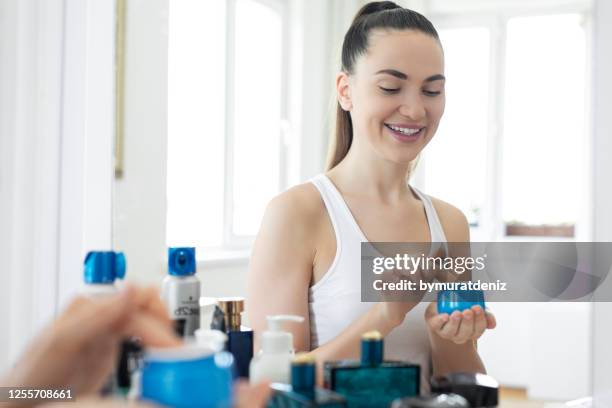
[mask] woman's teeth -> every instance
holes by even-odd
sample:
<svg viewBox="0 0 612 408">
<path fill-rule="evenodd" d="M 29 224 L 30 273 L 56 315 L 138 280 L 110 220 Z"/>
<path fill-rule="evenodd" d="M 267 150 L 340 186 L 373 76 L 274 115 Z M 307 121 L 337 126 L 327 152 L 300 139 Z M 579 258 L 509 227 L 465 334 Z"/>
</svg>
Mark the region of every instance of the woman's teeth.
<svg viewBox="0 0 612 408">
<path fill-rule="evenodd" d="M 405 128 L 389 125 L 384 125 L 386 126 L 392 130 L 399 132 L 405 135 L 412 135 L 419 132 L 422 129 L 409 128 Z"/>
</svg>

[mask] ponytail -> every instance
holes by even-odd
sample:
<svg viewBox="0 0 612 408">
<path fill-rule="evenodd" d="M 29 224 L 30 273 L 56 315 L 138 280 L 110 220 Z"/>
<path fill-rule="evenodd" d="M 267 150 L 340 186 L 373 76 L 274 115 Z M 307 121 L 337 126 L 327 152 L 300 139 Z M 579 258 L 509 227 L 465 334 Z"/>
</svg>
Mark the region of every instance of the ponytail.
<svg viewBox="0 0 612 408">
<path fill-rule="evenodd" d="M 438 34 L 431 22 L 424 16 L 412 10 L 403 8 L 391 1 L 379 1 L 366 4 L 356 14 L 344 38 L 342 49 L 342 71 L 349 75 L 353 74 L 355 63 L 358 57 L 366 53 L 368 45 L 368 36 L 371 30 L 379 28 L 400 30 L 411 29 L 419 31 L 429 35 L 438 40 Z M 353 140 L 353 127 L 350 112 L 346 111 L 337 102 L 336 111 L 335 136 L 330 145 L 328 156 L 327 170 L 330 170 L 340 163 L 347 155 Z"/>
</svg>

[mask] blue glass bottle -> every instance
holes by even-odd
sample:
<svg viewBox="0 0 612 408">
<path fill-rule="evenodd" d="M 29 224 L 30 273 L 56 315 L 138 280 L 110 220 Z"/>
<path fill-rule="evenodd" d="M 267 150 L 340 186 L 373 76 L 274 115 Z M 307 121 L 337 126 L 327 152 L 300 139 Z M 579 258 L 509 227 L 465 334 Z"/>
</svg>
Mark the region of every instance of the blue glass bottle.
<svg viewBox="0 0 612 408">
<path fill-rule="evenodd" d="M 469 309 L 473 306 L 479 305 L 485 311 L 485 305 L 484 292 L 481 290 L 446 290 L 438 292 L 438 298 L 437 305 L 438 313 L 444 313 L 451 314 L 456 310 L 460 312 Z"/>
<path fill-rule="evenodd" d="M 221 298 L 217 299 L 219 309 L 223 312 L 223 325 L 222 330 L 228 335 L 228 340 L 226 344 L 226 348 L 234 357 L 235 361 L 236 373 L 238 377 L 249 378 L 249 365 L 253 355 L 253 330 L 241 324 L 241 314 L 244 310 L 244 298 L 236 297 L 230 297 L 228 298 Z M 218 329 L 216 326 L 212 328 Z"/>
<path fill-rule="evenodd" d="M 383 361 L 384 349 L 384 344 L 382 336 L 377 330 L 363 334 L 361 342 L 361 361 L 349 360 L 325 363 L 324 367 L 326 388 L 327 387 L 346 397 L 348 407 L 367 407 L 371 408 L 388 407 L 396 398 L 409 397 L 419 395 L 420 383 L 420 369 L 418 365 L 407 362 L 395 361 Z"/>
<path fill-rule="evenodd" d="M 267 405 L 268 408 L 289 408 L 312 407 L 320 407 L 333 408 L 346 407 L 346 400 L 340 395 L 332 391 L 316 387 L 316 367 L 314 358 L 306 353 L 299 353 L 294 359 L 291 365 L 291 385 L 279 383 L 273 383 L 271 386 L 274 392 Z"/>
</svg>

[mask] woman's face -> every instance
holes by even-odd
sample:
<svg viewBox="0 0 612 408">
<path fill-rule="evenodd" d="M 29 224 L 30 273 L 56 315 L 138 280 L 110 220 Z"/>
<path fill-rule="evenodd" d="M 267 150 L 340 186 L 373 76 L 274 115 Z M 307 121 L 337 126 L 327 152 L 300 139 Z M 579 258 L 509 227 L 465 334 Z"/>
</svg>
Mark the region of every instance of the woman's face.
<svg viewBox="0 0 612 408">
<path fill-rule="evenodd" d="M 339 99 L 343 108 L 350 111 L 354 130 L 355 143 L 368 144 L 379 156 L 397 163 L 405 164 L 413 161 L 435 134 L 445 107 L 444 80 L 444 63 L 443 52 L 437 40 L 426 34 L 413 30 L 379 30 L 370 32 L 367 53 L 357 58 L 353 75 L 340 74 L 337 80 Z"/>
</svg>

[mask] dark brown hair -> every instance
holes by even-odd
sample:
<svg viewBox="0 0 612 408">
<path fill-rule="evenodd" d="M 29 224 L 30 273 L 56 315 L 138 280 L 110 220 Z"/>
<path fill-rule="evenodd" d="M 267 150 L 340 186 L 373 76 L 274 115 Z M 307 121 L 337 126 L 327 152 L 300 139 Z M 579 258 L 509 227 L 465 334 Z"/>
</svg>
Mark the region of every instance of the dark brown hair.
<svg viewBox="0 0 612 408">
<path fill-rule="evenodd" d="M 369 35 L 372 30 L 377 29 L 416 30 L 431 36 L 439 41 L 439 36 L 432 23 L 425 17 L 419 13 L 402 7 L 390 1 L 382 1 L 378 2 L 371 2 L 362 7 L 355 16 L 350 27 L 344 37 L 342 48 L 342 63 L 341 70 L 349 75 L 353 74 L 355 62 L 359 57 L 367 52 Z M 335 137 L 330 148 L 327 168 L 331 169 L 341 162 L 347 154 L 352 144 L 353 136 L 353 127 L 350 112 L 343 110 L 339 103 L 337 103 L 336 114 Z"/>
</svg>

